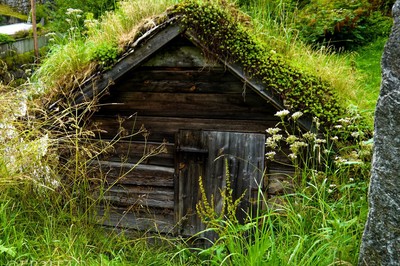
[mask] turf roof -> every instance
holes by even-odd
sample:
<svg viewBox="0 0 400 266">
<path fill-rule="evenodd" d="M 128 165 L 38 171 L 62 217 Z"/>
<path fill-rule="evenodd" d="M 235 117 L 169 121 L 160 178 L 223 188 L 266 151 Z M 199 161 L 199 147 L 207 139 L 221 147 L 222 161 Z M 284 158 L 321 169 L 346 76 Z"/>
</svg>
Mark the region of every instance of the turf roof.
<svg viewBox="0 0 400 266">
<path fill-rule="evenodd" d="M 301 111 L 311 117 L 316 117 L 327 126 L 331 125 L 345 113 L 344 108 L 340 105 L 334 89 L 319 77 L 308 74 L 292 66 L 279 55 L 251 34 L 249 30 L 249 18 L 243 14 L 230 4 L 223 1 L 192 1 L 188 0 L 181 3 L 171 8 L 160 16 L 147 19 L 134 29 L 120 46 L 117 64 L 128 55 L 135 52 L 136 48 L 146 42 L 147 37 L 155 33 L 162 24 L 169 20 L 178 21 L 184 31 L 189 32 L 192 37 L 202 46 L 203 50 L 227 63 L 240 65 L 248 77 L 259 80 L 267 91 L 269 91 L 282 102 L 285 108 L 291 111 Z M 53 86 L 60 88 L 64 91 L 72 91 L 82 87 L 107 72 L 113 65 L 104 66 L 98 61 L 89 60 L 86 65 L 66 73 L 53 80 Z M 42 79 L 38 74 L 39 81 Z"/>
</svg>

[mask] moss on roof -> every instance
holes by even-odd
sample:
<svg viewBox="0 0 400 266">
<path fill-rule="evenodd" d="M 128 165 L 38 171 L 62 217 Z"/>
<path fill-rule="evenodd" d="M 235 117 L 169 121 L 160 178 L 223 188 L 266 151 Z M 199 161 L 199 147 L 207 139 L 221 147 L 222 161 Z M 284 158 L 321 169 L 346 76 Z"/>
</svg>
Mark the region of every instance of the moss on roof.
<svg viewBox="0 0 400 266">
<path fill-rule="evenodd" d="M 243 20 L 238 12 L 229 12 L 216 5 L 202 4 L 192 1 L 188 1 L 177 6 L 172 13 L 181 15 L 183 23 L 189 31 L 193 32 L 198 39 L 207 46 L 208 50 L 217 55 L 225 61 L 240 64 L 250 76 L 256 77 L 262 81 L 267 89 L 273 90 L 283 101 L 288 110 L 301 111 L 314 117 L 318 117 L 321 121 L 330 124 L 344 114 L 344 109 L 339 104 L 338 98 L 334 91 L 327 82 L 322 81 L 321 78 L 304 73 L 300 70 L 293 67 L 278 54 L 274 52 L 272 47 L 267 47 L 260 41 L 253 37 L 241 22 Z"/>
</svg>

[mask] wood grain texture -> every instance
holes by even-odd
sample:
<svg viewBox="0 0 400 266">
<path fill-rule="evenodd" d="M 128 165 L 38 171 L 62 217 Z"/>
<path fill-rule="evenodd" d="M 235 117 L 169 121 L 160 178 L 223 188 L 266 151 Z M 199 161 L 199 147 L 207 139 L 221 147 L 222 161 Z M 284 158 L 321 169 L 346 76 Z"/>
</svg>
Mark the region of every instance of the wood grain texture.
<svg viewBox="0 0 400 266">
<path fill-rule="evenodd" d="M 148 186 L 165 187 L 173 187 L 173 180 L 174 168 L 168 167 L 151 165 L 141 164 L 136 164 L 119 162 L 103 161 L 100 161 L 92 163 L 91 167 L 97 167 L 98 170 L 106 181 L 106 185 L 110 186 L 123 184 L 126 185 Z"/>
<path fill-rule="evenodd" d="M 148 141 L 161 141 L 165 140 L 171 143 L 174 142 L 175 133 L 180 129 L 204 130 L 245 132 L 264 133 L 266 128 L 275 126 L 276 122 L 275 120 L 234 120 L 236 119 L 189 118 L 140 116 L 135 119 L 128 119 L 123 121 L 120 128 L 119 120 L 118 117 L 102 116 L 95 116 L 91 119 L 92 127 L 99 127 L 104 131 L 99 133 L 102 139 L 112 138 L 119 132 L 125 130 L 127 135 L 130 132 L 139 130 L 143 125 L 149 132 Z M 139 135 L 134 137 L 134 139 L 143 140 L 143 136 Z"/>
<path fill-rule="evenodd" d="M 176 229 L 173 212 L 167 209 L 163 209 L 157 210 L 155 209 L 150 212 L 145 208 L 141 208 L 137 206 L 132 207 L 99 207 L 97 214 L 98 218 L 98 222 L 106 226 L 125 228 L 141 231 L 158 233 L 171 234 L 175 233 Z"/>
<path fill-rule="evenodd" d="M 221 213 L 224 203 L 220 192 L 226 188 L 228 177 L 233 191 L 233 201 L 244 195 L 243 201 L 240 204 L 237 212 L 237 216 L 240 221 L 244 221 L 248 212 L 252 211 L 253 205 L 257 198 L 255 193 L 259 188 L 263 188 L 264 160 L 264 151 L 265 135 L 261 134 L 231 132 L 199 131 L 181 130 L 177 135 L 177 163 L 176 170 L 178 174 L 175 202 L 178 205 L 175 207 L 176 215 L 181 225 L 181 233 L 187 235 L 204 230 L 205 226 L 200 220 L 196 213 L 196 206 L 201 200 L 201 195 L 199 187 L 199 179 L 201 178 L 207 198 L 210 203 L 213 198 L 213 204 L 217 213 Z M 181 147 L 190 147 L 190 153 Z M 188 228 L 185 227 L 186 223 L 192 226 Z M 195 152 L 196 145 L 200 152 Z"/>
<path fill-rule="evenodd" d="M 132 163 L 130 164 L 140 162 L 147 165 L 157 165 L 161 166 L 174 167 L 174 162 L 175 146 L 173 143 L 140 141 L 132 141 L 122 140 L 117 142 L 113 145 L 113 149 L 106 153 L 101 156 L 99 160 L 106 161 Z"/>
</svg>

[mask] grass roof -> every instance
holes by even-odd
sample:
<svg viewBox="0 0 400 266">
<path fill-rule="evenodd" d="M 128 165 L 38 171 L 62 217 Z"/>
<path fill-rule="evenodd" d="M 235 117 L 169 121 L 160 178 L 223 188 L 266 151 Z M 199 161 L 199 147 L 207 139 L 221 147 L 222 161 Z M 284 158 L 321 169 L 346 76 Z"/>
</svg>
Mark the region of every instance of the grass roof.
<svg viewBox="0 0 400 266">
<path fill-rule="evenodd" d="M 98 72 L 113 66 L 112 62 L 123 54 L 128 46 L 148 30 L 158 25 L 172 16 L 178 16 L 187 29 L 206 45 L 208 50 L 225 60 L 242 65 L 250 76 L 260 78 L 268 89 L 273 89 L 281 98 L 289 110 L 296 111 L 301 111 L 319 119 L 327 125 L 332 125 L 346 114 L 346 108 L 352 96 L 344 93 L 350 92 L 351 79 L 342 77 L 350 72 L 346 69 L 339 69 L 340 73 L 333 74 L 328 70 L 340 65 L 331 60 L 331 56 L 323 56 L 319 53 L 314 53 L 309 49 L 304 51 L 302 56 L 293 56 L 290 61 L 290 52 L 298 48 L 289 49 L 287 53 L 280 53 L 282 49 L 277 46 L 273 37 L 267 38 L 257 31 L 257 25 L 250 18 L 228 1 L 209 0 L 197 1 L 184 1 L 176 5 L 172 0 L 154 1 L 134 0 L 120 2 L 120 8 L 112 13 L 107 13 L 100 22 L 87 23 L 85 33 L 70 30 L 69 35 L 69 40 L 66 44 L 53 46 L 48 57 L 37 71 L 34 78 L 37 91 L 45 94 L 51 102 L 61 94 L 68 95 Z M 326 57 L 325 64 L 317 64 L 315 58 Z M 307 55 L 313 59 L 311 64 L 304 63 Z M 338 76 L 345 82 L 338 82 Z"/>
</svg>

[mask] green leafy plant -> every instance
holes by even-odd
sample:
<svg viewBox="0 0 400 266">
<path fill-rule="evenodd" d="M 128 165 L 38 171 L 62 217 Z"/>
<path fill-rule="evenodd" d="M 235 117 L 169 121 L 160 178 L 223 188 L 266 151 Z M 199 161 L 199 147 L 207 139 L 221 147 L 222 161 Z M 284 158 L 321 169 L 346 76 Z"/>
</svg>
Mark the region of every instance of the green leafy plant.
<svg viewBox="0 0 400 266">
<path fill-rule="evenodd" d="M 327 1 L 313 0 L 298 12 L 297 20 L 294 25 L 299 29 L 301 38 L 305 41 L 311 44 L 318 45 L 332 46 L 338 48 L 352 49 L 373 40 L 378 37 L 388 35 L 391 27 L 391 19 L 380 12 L 373 9 L 373 5 L 368 0 L 346 1 Z"/>
<path fill-rule="evenodd" d="M 3 43 L 10 43 L 15 41 L 16 40 L 12 37 L 6 34 L 4 34 L 0 33 L 0 44 Z"/>
<path fill-rule="evenodd" d="M 49 2 L 45 5 L 45 9 L 49 11 L 47 15 L 51 30 L 55 32 L 67 32 L 70 27 L 70 22 L 65 20 L 65 14 L 70 10 L 81 10 L 81 16 L 76 25 L 83 30 L 84 25 L 84 21 L 85 17 L 89 14 L 93 14 L 96 19 L 108 11 L 113 10 L 117 7 L 117 1 L 113 0 L 99 0 L 87 1 L 83 2 L 78 0 L 73 0 L 67 1 L 58 0 Z"/>
<path fill-rule="evenodd" d="M 201 201 L 196 204 L 196 209 L 199 217 L 206 226 L 215 230 L 217 234 L 222 235 L 226 233 L 227 228 L 224 220 L 228 220 L 238 226 L 239 222 L 236 217 L 236 212 L 241 201 L 245 197 L 245 192 L 236 200 L 233 199 L 233 190 L 231 186 L 230 176 L 228 164 L 228 160 L 225 160 L 225 176 L 226 186 L 220 190 L 222 202 L 221 210 L 217 210 L 215 206 L 214 195 L 211 195 L 209 199 L 207 198 L 207 194 L 203 185 L 203 181 L 201 175 L 199 178 L 199 188 L 201 196 Z"/>
<path fill-rule="evenodd" d="M 303 115 L 300 111 L 292 114 L 286 110 L 275 113 L 282 120 L 273 128 L 266 129 L 268 136 L 266 142 L 266 156 L 268 160 L 278 163 L 286 164 L 291 163 L 294 167 L 297 178 L 301 180 L 303 171 L 313 171 L 324 176 L 336 171 L 346 171 L 348 176 L 357 176 L 357 175 L 367 178 L 369 173 L 372 150 L 369 138 L 370 136 L 359 121 L 363 119 L 356 113 L 349 117 L 339 119 L 330 132 L 319 131 L 321 125 L 317 119 L 314 119 L 314 132 L 304 132 L 300 127 L 296 126 L 296 121 Z M 278 157 L 286 159 L 275 160 L 275 157 L 278 153 L 282 155 Z"/>
<path fill-rule="evenodd" d="M 119 53 L 118 49 L 116 45 L 111 43 L 102 43 L 98 46 L 92 51 L 91 60 L 95 60 L 99 63 L 102 68 L 106 69 L 111 68 L 112 64 L 116 61 Z"/>
</svg>

